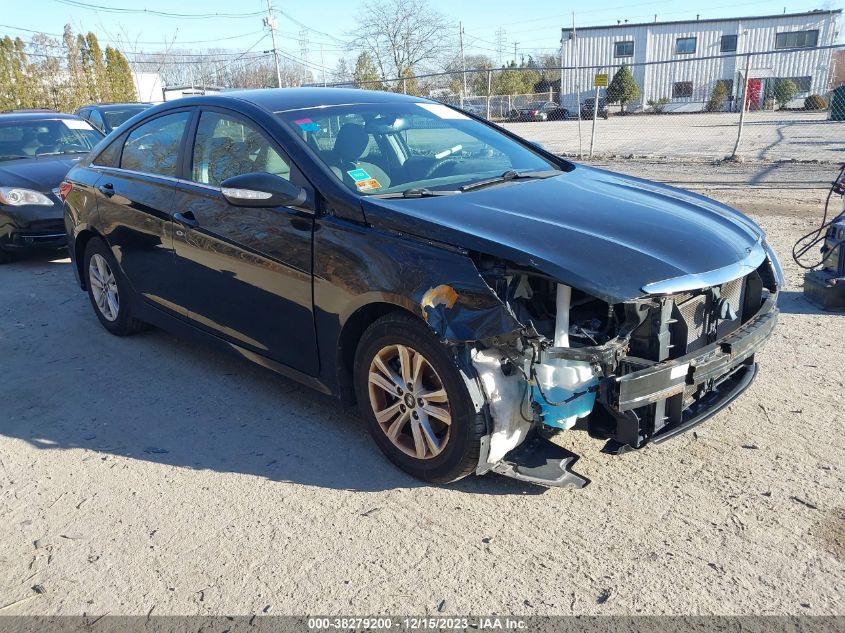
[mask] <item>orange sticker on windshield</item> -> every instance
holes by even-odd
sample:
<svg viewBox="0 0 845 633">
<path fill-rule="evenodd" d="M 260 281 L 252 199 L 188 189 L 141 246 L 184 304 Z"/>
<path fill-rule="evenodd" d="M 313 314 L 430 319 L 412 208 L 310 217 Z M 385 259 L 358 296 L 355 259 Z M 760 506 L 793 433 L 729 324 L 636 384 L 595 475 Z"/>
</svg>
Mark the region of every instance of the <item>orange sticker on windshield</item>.
<svg viewBox="0 0 845 633">
<path fill-rule="evenodd" d="M 377 180 L 373 178 L 363 180 L 357 181 L 356 180 L 355 184 L 359 191 L 368 191 L 377 189 L 382 188 L 380 184 Z"/>
</svg>

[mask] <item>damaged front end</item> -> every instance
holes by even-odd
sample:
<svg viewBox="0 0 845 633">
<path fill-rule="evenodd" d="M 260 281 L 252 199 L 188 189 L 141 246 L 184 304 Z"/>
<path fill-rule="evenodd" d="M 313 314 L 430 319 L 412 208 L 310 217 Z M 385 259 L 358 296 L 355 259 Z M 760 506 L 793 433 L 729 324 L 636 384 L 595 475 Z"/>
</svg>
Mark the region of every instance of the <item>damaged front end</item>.
<svg viewBox="0 0 845 633">
<path fill-rule="evenodd" d="M 574 428 L 584 429 L 592 436 L 606 441 L 604 451 L 616 454 L 666 439 L 697 425 L 722 409 L 748 387 L 758 371 L 753 357 L 773 331 L 777 318 L 776 297 L 782 281 L 779 265 L 762 242 L 742 263 L 719 271 L 644 286 L 642 297 L 612 302 L 599 299 L 541 273 L 493 257 L 473 256 L 477 270 L 499 303 L 481 310 L 460 309 L 458 293 L 448 286 L 432 288 L 420 304 L 434 331 L 467 334 L 469 321 L 482 326 L 483 336 L 443 337 L 457 349 L 476 385 L 491 423 L 477 470 L 479 474 L 492 470 L 516 478 L 545 485 L 582 487 L 587 481 L 568 469 L 578 457 L 548 440 L 551 435 Z"/>
</svg>

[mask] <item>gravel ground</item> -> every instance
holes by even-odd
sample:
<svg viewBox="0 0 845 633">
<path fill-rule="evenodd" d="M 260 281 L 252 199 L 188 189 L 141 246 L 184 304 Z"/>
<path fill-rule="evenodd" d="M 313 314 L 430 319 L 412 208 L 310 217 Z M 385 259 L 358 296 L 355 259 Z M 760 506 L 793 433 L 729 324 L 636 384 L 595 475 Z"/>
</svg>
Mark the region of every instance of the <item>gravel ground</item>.
<svg viewBox="0 0 845 633">
<path fill-rule="evenodd" d="M 753 213 L 782 257 L 788 279 L 778 331 L 760 357 L 762 374 L 743 397 L 705 425 L 670 442 L 616 458 L 599 453 L 600 444 L 575 431 L 560 440 L 583 457 L 575 468 L 594 482 L 584 490 L 545 490 L 491 474 L 446 487 L 425 486 L 392 467 L 379 453 L 354 412 L 260 368 L 154 330 L 125 340 L 109 336 L 99 325 L 84 294 L 75 287 L 68 261 L 33 258 L 0 269 L 0 399 L 0 607 L 3 614 L 300 614 L 304 613 L 723 614 L 845 614 L 845 464 L 842 457 L 844 315 L 821 313 L 800 296 L 801 273 L 787 258 L 792 241 L 817 221 L 819 189 L 754 189 L 751 172 L 732 189 L 710 183 L 715 195 Z M 691 177 L 668 166 L 621 165 L 672 181 Z"/>
<path fill-rule="evenodd" d="M 612 115 L 608 120 L 599 119 L 596 123 L 594 150 L 595 156 L 625 156 L 633 154 L 639 156 L 721 159 L 732 154 L 737 140 L 739 113 L 667 114 L 642 114 L 627 116 Z M 743 137 L 736 154 L 743 158 L 753 160 L 821 160 L 831 162 L 843 161 L 845 145 L 845 123 L 828 120 L 827 112 L 747 112 L 743 127 Z M 544 122 L 504 122 L 504 127 L 533 141 L 538 141 L 551 151 L 576 155 L 589 152 L 593 121 L 581 121 L 580 144 L 578 120 Z"/>
</svg>

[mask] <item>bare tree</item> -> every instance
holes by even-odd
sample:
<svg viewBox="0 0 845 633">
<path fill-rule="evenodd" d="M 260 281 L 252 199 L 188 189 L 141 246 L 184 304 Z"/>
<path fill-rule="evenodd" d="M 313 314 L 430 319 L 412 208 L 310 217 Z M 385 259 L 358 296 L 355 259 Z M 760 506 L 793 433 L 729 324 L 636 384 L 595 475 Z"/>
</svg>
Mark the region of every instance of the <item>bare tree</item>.
<svg viewBox="0 0 845 633">
<path fill-rule="evenodd" d="M 357 28 L 354 34 L 357 47 L 370 53 L 382 76 L 386 78 L 401 77 L 414 72 L 419 73 L 431 67 L 442 67 L 445 61 L 453 56 L 458 29 L 444 16 L 430 7 L 426 0 L 369 0 L 363 3 Z"/>
</svg>

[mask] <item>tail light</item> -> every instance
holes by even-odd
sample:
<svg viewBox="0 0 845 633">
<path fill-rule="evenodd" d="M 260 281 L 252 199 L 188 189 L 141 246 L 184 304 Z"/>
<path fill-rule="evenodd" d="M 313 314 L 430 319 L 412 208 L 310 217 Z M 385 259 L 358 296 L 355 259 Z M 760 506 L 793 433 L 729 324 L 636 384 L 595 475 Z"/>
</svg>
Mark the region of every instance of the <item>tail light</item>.
<svg viewBox="0 0 845 633">
<path fill-rule="evenodd" d="M 72 189 L 72 184 L 67 181 L 62 181 L 58 188 L 59 196 L 64 202 Z"/>
</svg>

